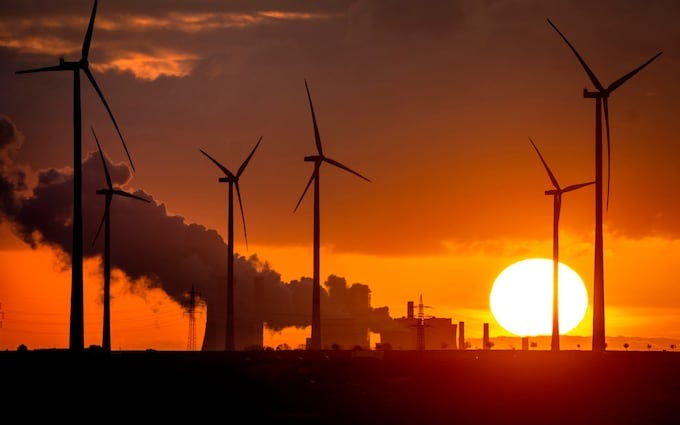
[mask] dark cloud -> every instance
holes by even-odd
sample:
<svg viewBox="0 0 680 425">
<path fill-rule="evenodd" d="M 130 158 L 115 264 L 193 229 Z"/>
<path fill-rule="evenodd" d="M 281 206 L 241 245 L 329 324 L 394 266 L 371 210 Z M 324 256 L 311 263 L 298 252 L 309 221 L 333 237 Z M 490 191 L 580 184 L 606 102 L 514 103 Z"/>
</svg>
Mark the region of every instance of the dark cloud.
<svg viewBox="0 0 680 425">
<path fill-rule="evenodd" d="M 395 34 L 440 36 L 454 31 L 461 26 L 464 16 L 461 0 L 434 0 L 423 2 L 404 0 L 362 0 L 352 6 L 353 17 L 358 20 L 365 20 L 377 30 L 390 32 Z"/>
<path fill-rule="evenodd" d="M 129 0 L 109 1 L 104 0 L 99 1 L 98 10 L 107 13 L 117 13 L 124 12 L 145 13 L 157 15 L 161 12 L 249 12 L 277 10 L 294 12 L 299 11 L 309 11 L 330 12 L 339 11 L 347 7 L 350 1 L 346 0 L 326 0 L 322 2 L 311 0 L 234 0 L 227 1 L 215 0 L 147 0 L 143 1 Z M 3 4 L 6 11 L 5 16 L 24 16 L 28 14 L 35 16 L 42 16 L 58 14 L 79 14 L 84 12 L 88 15 L 94 1 L 88 0 L 66 0 L 58 2 L 45 2 L 41 0 L 4 0 Z"/>
<path fill-rule="evenodd" d="M 186 292 L 193 286 L 207 303 L 208 311 L 204 349 L 217 347 L 217 337 L 223 329 L 220 311 L 224 293 L 220 291 L 226 279 L 226 245 L 217 232 L 199 224 L 188 223 L 183 216 L 169 214 L 165 206 L 143 190 L 132 190 L 128 185 L 127 190 L 152 202 L 145 203 L 122 197 L 114 197 L 111 207 L 111 266 L 122 269 L 134 282 L 144 277 L 154 287 L 162 288 L 168 295 L 179 302 L 184 301 Z M 19 237 L 34 248 L 42 244 L 51 245 L 69 256 L 72 240 L 71 216 L 73 197 L 72 168 L 48 169 L 37 172 L 37 183 L 27 197 L 20 196 L 11 178 L 14 165 L 5 161 L 0 176 L 0 216 L 5 218 Z M 282 281 L 280 275 L 255 255 L 248 258 L 237 254 L 235 261 L 235 292 L 237 329 L 247 329 L 256 319 L 258 311 L 269 328 L 279 330 L 292 326 L 303 327 L 311 323 L 311 278 L 304 278 L 290 282 Z M 370 288 L 362 284 L 347 285 L 343 278 L 331 275 L 322 290 L 323 313 L 326 317 L 351 316 L 368 328 L 378 330 L 390 321 L 387 309 L 374 311 L 370 305 Z M 90 152 L 83 161 L 83 205 L 85 256 L 96 256 L 102 253 L 102 242 L 92 243 L 104 209 L 104 197 L 96 195 L 96 189 L 106 186 L 101 159 L 98 153 Z M 124 163 L 114 164 L 105 156 L 114 187 L 130 184 L 131 172 Z M 18 133 L 10 120 L 5 117 L 1 122 L 4 147 L 13 146 Z M 255 276 L 262 277 L 262 299 L 254 292 Z"/>
<path fill-rule="evenodd" d="M 306 243 L 308 208 L 289 220 L 291 210 L 309 174 L 299 160 L 314 147 L 302 78 L 309 79 L 324 142 L 334 157 L 368 175 L 374 183 L 363 186 L 335 178 L 332 170 L 324 180 L 324 242 L 333 243 L 338 251 L 391 255 L 418 255 L 442 252 L 442 240 L 465 244 L 482 240 L 544 238 L 544 229 L 538 225 L 517 226 L 544 208 L 540 171 L 525 136 L 555 143 L 553 160 L 564 154 L 559 170 L 577 181 L 592 175 L 592 107 L 580 94 L 588 79 L 573 56 L 545 20 L 548 16 L 567 34 L 602 80 L 611 82 L 661 49 L 665 54 L 613 96 L 610 107 L 614 151 L 612 201 L 607 220 L 619 233 L 645 236 L 653 223 L 656 234 L 678 235 L 679 227 L 676 185 L 678 95 L 677 20 L 680 3 L 668 0 L 622 2 L 475 0 L 427 3 L 359 0 L 339 2 L 102 1 L 92 47 L 92 68 L 127 136 L 138 152 L 136 181 L 176 207 L 186 201 L 187 187 L 199 194 L 209 177 L 201 162 L 186 155 L 199 145 L 223 147 L 264 134 L 266 143 L 249 179 L 257 193 L 247 192 L 253 244 L 276 246 Z M 26 147 L 25 161 L 45 167 L 67 163 L 70 86 L 65 75 L 14 76 L 17 69 L 54 64 L 61 51 L 49 48 L 38 58 L 16 48 L 0 48 L 0 84 L 7 96 L 7 110 L 35 140 L 55 140 L 42 148 Z M 77 56 L 91 1 L 64 2 L 10 1 L 0 17 L 0 40 L 5 16 L 31 27 L 19 36 L 39 35 L 67 41 Z M 256 25 L 189 32 L 173 25 L 136 28 L 106 26 L 143 16 L 160 20 L 199 14 L 249 13 L 268 10 L 328 14 L 328 19 L 267 19 Z M 219 228 L 218 211 L 184 206 L 188 219 Z M 64 15 L 81 20 L 78 27 L 68 31 L 40 24 L 47 18 Z M 591 207 L 592 196 L 574 195 L 564 220 Z M 574 231 L 583 234 L 592 231 L 591 213 L 574 218 Z M 103 108 L 86 106 L 93 93 L 84 82 L 85 111 L 94 115 Z M 165 174 L 159 163 L 173 163 L 182 172 Z M 493 173 L 502 174 L 509 190 L 499 190 Z M 528 179 L 526 170 L 537 170 L 536 179 Z M 116 58 L 128 61 L 108 68 Z"/>
<path fill-rule="evenodd" d="M 23 140 L 23 136 L 19 132 L 13 122 L 7 117 L 3 115 L 0 115 L 0 150 L 4 152 L 11 152 L 19 149 Z"/>
</svg>

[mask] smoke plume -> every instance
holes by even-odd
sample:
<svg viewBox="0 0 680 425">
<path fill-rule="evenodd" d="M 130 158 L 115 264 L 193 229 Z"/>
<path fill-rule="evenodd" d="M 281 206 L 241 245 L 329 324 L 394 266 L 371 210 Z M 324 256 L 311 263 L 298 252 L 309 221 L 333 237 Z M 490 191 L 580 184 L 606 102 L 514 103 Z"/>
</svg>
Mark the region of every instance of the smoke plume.
<svg viewBox="0 0 680 425">
<path fill-rule="evenodd" d="M 181 303 L 192 284 L 207 306 L 207 321 L 203 349 L 220 348 L 220 336 L 224 335 L 224 308 L 226 272 L 226 244 L 216 231 L 197 224 L 187 223 L 184 217 L 167 213 L 166 206 L 139 188 L 133 194 L 151 201 L 146 203 L 123 197 L 114 197 L 111 207 L 111 265 L 125 272 L 133 282 L 142 278 L 164 291 L 176 301 Z M 0 220 L 7 222 L 14 233 L 33 248 L 43 245 L 55 246 L 68 259 L 71 251 L 71 226 L 73 195 L 72 168 L 51 168 L 35 171 L 15 163 L 14 159 L 24 138 L 9 118 L 0 115 Z M 253 255 L 248 258 L 236 254 L 234 263 L 236 332 L 245 332 L 261 319 L 269 329 L 279 330 L 289 327 L 303 327 L 311 324 L 312 279 L 305 277 L 287 283 L 264 261 Z M 375 309 L 370 306 L 370 290 L 368 286 L 357 283 L 348 286 L 344 278 L 331 275 L 321 289 L 322 313 L 328 317 L 349 317 L 376 333 L 392 322 L 386 307 Z M 92 243 L 103 213 L 104 198 L 95 194 L 97 189 L 106 187 L 101 160 L 97 152 L 89 152 L 83 162 L 83 198 L 84 256 L 89 257 L 102 255 L 102 240 Z M 125 163 L 114 164 L 105 156 L 113 184 L 130 191 L 131 172 Z M 249 345 L 247 339 L 242 340 L 241 346 Z"/>
</svg>

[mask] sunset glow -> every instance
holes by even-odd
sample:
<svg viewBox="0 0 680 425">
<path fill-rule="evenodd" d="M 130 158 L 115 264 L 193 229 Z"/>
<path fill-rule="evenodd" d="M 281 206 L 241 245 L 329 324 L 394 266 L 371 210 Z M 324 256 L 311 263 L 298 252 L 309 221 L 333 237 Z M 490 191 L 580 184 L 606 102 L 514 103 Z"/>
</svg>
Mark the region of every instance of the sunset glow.
<svg viewBox="0 0 680 425">
<path fill-rule="evenodd" d="M 680 343 L 680 282 L 676 268 L 680 262 L 679 97 L 680 64 L 673 49 L 680 37 L 675 3 L 651 8 L 640 2 L 604 13 L 609 2 L 537 2 L 530 7 L 517 7 L 517 2 L 433 1 L 426 6 L 409 1 L 287 2 L 143 2 L 25 0 L 4 7 L 0 22 L 0 256 L 1 349 L 68 346 L 71 300 L 72 268 L 75 204 L 82 205 L 83 278 L 86 346 L 101 344 L 104 241 L 92 244 L 105 208 L 96 191 L 108 185 L 90 128 L 96 129 L 114 187 L 149 201 L 139 206 L 117 199 L 111 211 L 112 348 L 186 349 L 189 325 L 184 295 L 194 287 L 206 304 L 196 328 L 197 342 L 218 349 L 226 331 L 227 280 L 233 271 L 235 322 L 262 332 L 237 347 L 275 344 L 302 347 L 310 333 L 315 279 L 318 283 L 322 323 L 355 319 L 372 339 L 358 338 L 373 350 L 382 332 L 408 313 L 407 303 L 423 295 L 430 315 L 465 323 L 466 337 L 476 347 L 487 324 L 492 339 L 549 333 L 550 294 L 543 277 L 529 295 L 517 295 L 517 283 L 496 299 L 504 269 L 523 260 L 547 257 L 558 246 L 558 260 L 570 267 L 560 275 L 561 291 L 576 290 L 562 297 L 561 329 L 567 349 L 592 338 L 594 316 L 606 311 L 605 344 L 622 350 L 621 338 L 669 339 Z M 593 99 L 582 95 L 598 88 L 555 28 L 563 32 L 605 87 L 645 63 L 644 67 L 607 97 L 607 125 L 603 125 L 603 179 L 596 178 Z M 262 141 L 233 200 L 234 214 L 228 217 L 228 186 L 217 181 L 222 174 L 199 151 L 204 150 L 234 172 L 261 136 Z M 567 194 L 559 207 L 544 192 L 553 187 L 527 137 L 534 141 L 560 183 L 605 182 Z M 310 156 L 320 153 L 370 179 L 370 185 L 334 166 L 321 169 L 317 236 Z M 597 190 L 604 190 L 602 220 L 597 219 Z M 79 97 L 74 96 L 73 68 L 79 68 Z M 584 279 L 570 287 L 570 271 Z M 233 249 L 234 269 L 228 267 L 228 249 Z M 81 184 L 82 204 L 73 195 Z M 295 209 L 307 182 L 309 191 Z"/>
</svg>

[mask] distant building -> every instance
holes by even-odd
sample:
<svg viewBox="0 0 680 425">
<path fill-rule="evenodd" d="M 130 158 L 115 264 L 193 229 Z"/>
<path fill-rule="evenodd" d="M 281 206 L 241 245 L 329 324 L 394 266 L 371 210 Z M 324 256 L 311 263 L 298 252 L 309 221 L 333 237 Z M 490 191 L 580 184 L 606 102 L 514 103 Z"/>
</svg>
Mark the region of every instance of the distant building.
<svg viewBox="0 0 680 425">
<path fill-rule="evenodd" d="M 369 331 L 366 320 L 347 314 L 343 315 L 323 316 L 321 322 L 322 348 L 326 350 L 335 349 L 341 349 L 345 350 L 358 348 L 359 347 L 364 350 L 370 349 L 369 336 Z M 307 338 L 307 348 L 310 349 L 310 338 Z"/>
<path fill-rule="evenodd" d="M 407 302 L 407 316 L 394 319 L 395 325 L 392 329 L 384 330 L 380 333 L 380 343 L 376 345 L 376 348 L 389 348 L 399 350 L 417 350 L 418 332 L 418 328 L 420 325 L 424 335 L 424 348 L 427 350 L 434 350 L 457 349 L 457 324 L 452 323 L 452 318 L 422 317 L 417 317 L 414 313 L 414 306 L 412 301 Z"/>
<path fill-rule="evenodd" d="M 264 292 L 264 278 L 259 275 L 254 277 L 252 288 L 244 287 L 239 289 L 244 292 L 239 292 L 237 295 L 241 296 L 237 303 L 239 309 L 239 313 L 235 319 L 235 345 L 237 350 L 252 349 L 257 347 L 262 348 L 264 339 L 264 319 L 265 315 Z M 250 297 L 246 298 L 244 291 L 251 291 Z M 243 298 L 248 300 L 248 304 L 244 304 Z"/>
</svg>

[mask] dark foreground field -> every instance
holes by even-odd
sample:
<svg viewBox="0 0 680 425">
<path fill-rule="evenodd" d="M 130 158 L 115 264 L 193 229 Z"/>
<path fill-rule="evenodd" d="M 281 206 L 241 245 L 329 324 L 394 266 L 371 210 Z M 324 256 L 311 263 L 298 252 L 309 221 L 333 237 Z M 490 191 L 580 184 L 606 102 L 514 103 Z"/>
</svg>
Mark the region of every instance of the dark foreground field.
<svg viewBox="0 0 680 425">
<path fill-rule="evenodd" d="M 680 424 L 680 352 L 566 352 L 556 353 L 537 351 L 370 351 L 333 351 L 315 352 L 293 351 L 241 352 L 115 352 L 109 355 L 91 351 L 77 355 L 63 351 L 0 352 L 0 410 L 5 419 L 16 413 L 17 420 L 31 422 L 51 421 L 124 423 L 186 421 L 227 423 L 428 424 Z"/>
</svg>

